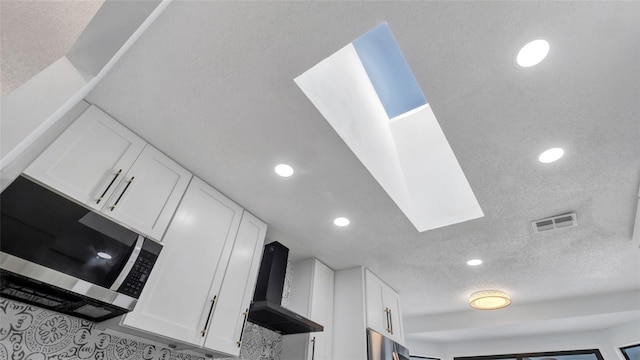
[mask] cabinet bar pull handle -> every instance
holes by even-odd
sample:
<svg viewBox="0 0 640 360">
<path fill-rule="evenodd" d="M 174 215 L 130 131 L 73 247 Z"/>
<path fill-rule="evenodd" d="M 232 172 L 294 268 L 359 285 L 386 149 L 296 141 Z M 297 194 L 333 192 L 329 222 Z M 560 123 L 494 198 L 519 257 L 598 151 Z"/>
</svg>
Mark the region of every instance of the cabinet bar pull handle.
<svg viewBox="0 0 640 360">
<path fill-rule="evenodd" d="M 112 185 L 113 185 L 116 180 L 120 175 L 122 171 L 122 169 L 119 169 L 115 176 L 111 181 L 107 187 L 99 198 L 98 200 L 97 198 L 96 204 L 99 204 L 102 200 Z"/>
<path fill-rule="evenodd" d="M 387 324 L 386 331 L 390 333 L 391 333 L 390 316 L 390 310 L 389 308 L 385 308 L 386 318 Z"/>
<path fill-rule="evenodd" d="M 314 360 L 315 358 L 315 346 L 316 340 L 315 336 L 314 336 L 311 341 L 312 343 L 312 355 L 311 360 Z"/>
<path fill-rule="evenodd" d="M 389 315 L 389 324 L 390 332 L 393 336 L 393 328 L 392 313 L 390 308 L 388 313 Z"/>
<path fill-rule="evenodd" d="M 118 203 L 133 181 L 135 177 L 132 177 L 128 182 L 124 189 L 115 202 L 112 206 L 111 205 L 110 211 L 113 211 Z"/>
<path fill-rule="evenodd" d="M 217 298 L 217 295 L 215 295 L 212 299 L 210 309 L 205 323 L 204 327 L 201 332 L 202 337 L 204 337 L 206 333 L 209 322 L 211 317 L 215 302 Z"/>
<path fill-rule="evenodd" d="M 243 324 L 241 330 L 240 338 L 239 339 L 236 343 L 238 347 L 241 347 L 244 330 L 246 324 L 249 311 L 248 307 L 242 314 L 244 317 Z"/>
</svg>

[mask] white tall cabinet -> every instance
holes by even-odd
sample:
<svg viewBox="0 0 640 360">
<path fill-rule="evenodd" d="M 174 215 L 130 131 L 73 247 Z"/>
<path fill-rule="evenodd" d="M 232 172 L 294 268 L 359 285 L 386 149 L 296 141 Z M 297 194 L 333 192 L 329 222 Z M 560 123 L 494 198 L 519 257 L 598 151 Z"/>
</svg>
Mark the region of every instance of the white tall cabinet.
<svg viewBox="0 0 640 360">
<path fill-rule="evenodd" d="M 283 336 L 281 360 L 332 360 L 333 327 L 333 307 L 334 271 L 315 258 L 311 258 L 293 263 L 292 277 L 288 308 L 293 311 L 324 326 L 324 331 L 305 334 L 296 334 Z"/>
<path fill-rule="evenodd" d="M 164 238 L 165 246 L 134 310 L 123 317 L 120 326 L 179 342 L 182 348 L 192 346 L 204 349 L 207 353 L 226 356 L 238 356 L 240 350 L 242 330 L 246 320 L 246 313 L 252 297 L 266 231 L 265 224 L 201 180 L 194 177 Z"/>
<path fill-rule="evenodd" d="M 263 222 L 248 212 L 244 211 L 238 232 L 220 291 L 220 295 L 218 303 L 212 314 L 208 332 L 204 345 L 204 349 L 211 349 L 234 356 L 239 356 L 242 343 L 242 337 L 254 291 L 260 264 L 267 227 Z"/>
<path fill-rule="evenodd" d="M 402 325 L 402 317 L 399 294 L 390 287 L 369 270 L 362 267 L 358 267 L 335 272 L 334 305 L 333 360 L 367 360 L 367 338 L 366 329 L 370 328 L 395 341 L 404 345 L 404 335 Z"/>
<path fill-rule="evenodd" d="M 191 178 L 191 173 L 159 151 L 95 106 L 91 106 L 43 152 L 24 172 L 28 176 L 77 201 L 128 227 L 156 240 L 161 239 L 182 196 Z"/>
</svg>

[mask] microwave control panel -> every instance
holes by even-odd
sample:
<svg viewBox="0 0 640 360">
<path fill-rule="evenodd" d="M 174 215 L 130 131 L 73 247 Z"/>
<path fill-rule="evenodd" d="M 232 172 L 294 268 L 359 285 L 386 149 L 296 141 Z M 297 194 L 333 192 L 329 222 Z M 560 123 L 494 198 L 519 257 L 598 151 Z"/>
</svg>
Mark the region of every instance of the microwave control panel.
<svg viewBox="0 0 640 360">
<path fill-rule="evenodd" d="M 119 292 L 137 299 L 140 295 L 145 284 L 149 276 L 157 258 L 157 255 L 142 249 L 132 269 L 118 290 Z"/>
</svg>

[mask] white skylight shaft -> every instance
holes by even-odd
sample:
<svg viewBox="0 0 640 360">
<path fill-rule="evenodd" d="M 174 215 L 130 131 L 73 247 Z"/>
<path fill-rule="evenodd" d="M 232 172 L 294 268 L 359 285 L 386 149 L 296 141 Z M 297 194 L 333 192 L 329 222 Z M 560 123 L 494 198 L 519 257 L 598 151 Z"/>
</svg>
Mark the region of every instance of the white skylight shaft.
<svg viewBox="0 0 640 360">
<path fill-rule="evenodd" d="M 483 213 L 457 160 L 429 105 L 418 106 L 390 120 L 388 114 L 396 112 L 401 108 L 410 109 L 405 103 L 388 104 L 386 109 L 353 44 L 349 44 L 295 79 L 296 83 L 418 230 L 423 231 L 482 217 Z M 402 91 L 402 86 L 384 86 L 395 91 Z M 415 104 L 424 103 L 418 95 Z"/>
<path fill-rule="evenodd" d="M 302 75 L 295 79 L 296 83 L 369 171 L 401 209 L 410 206 L 409 198 L 390 127 L 389 119 L 363 67 L 353 46 L 349 44 Z"/>
<path fill-rule="evenodd" d="M 407 211 L 403 210 L 410 220 L 419 231 L 432 229 L 482 217 L 483 213 L 467 180 L 430 106 L 427 104 L 405 116 L 401 116 L 391 121 L 391 130 L 396 146 L 406 185 L 411 201 L 411 209 Z"/>
</svg>

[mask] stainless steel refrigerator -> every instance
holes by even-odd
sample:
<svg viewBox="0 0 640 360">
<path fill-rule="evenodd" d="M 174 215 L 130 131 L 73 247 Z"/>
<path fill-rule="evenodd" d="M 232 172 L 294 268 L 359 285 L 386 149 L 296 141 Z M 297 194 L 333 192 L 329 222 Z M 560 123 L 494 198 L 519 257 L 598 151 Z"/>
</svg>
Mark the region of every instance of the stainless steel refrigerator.
<svg viewBox="0 0 640 360">
<path fill-rule="evenodd" d="M 385 337 L 381 334 L 367 328 L 368 358 L 368 360 L 410 360 L 409 350 L 401 345 L 388 338 Z"/>
</svg>

